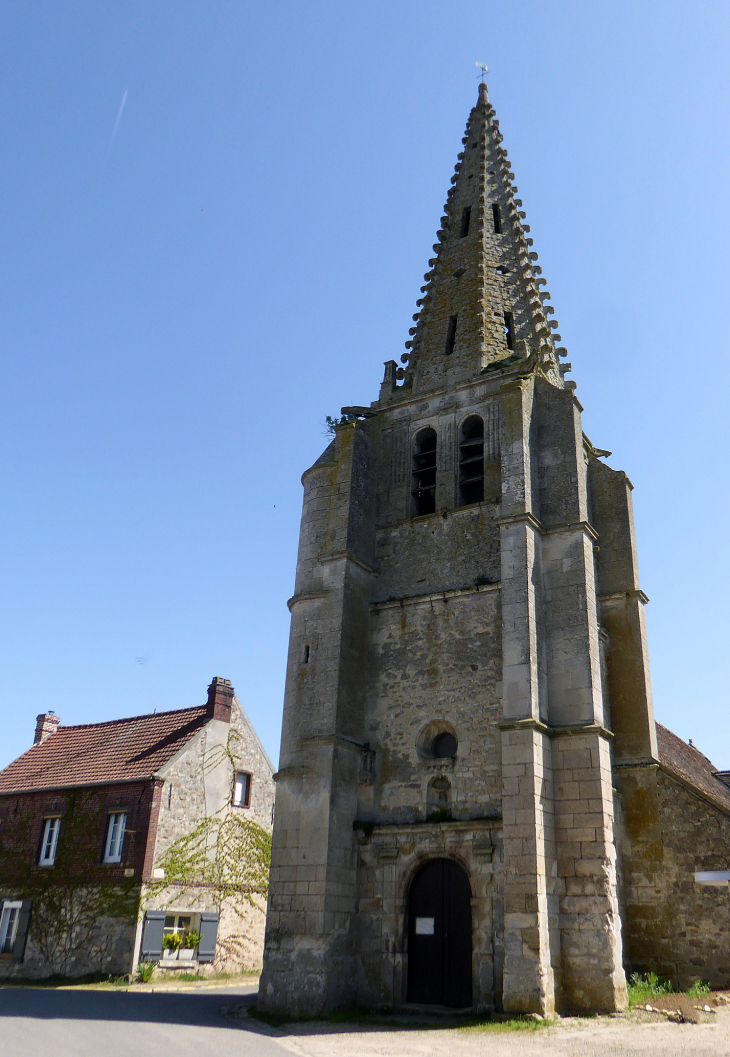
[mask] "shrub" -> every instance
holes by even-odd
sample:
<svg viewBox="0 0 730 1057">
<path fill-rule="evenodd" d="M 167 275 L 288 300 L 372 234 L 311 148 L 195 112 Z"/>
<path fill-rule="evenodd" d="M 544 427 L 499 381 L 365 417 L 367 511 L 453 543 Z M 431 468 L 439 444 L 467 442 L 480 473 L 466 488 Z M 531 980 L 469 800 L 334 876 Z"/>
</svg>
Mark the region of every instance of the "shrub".
<svg viewBox="0 0 730 1057">
<path fill-rule="evenodd" d="M 630 976 L 628 982 L 629 1005 L 642 1004 L 648 1002 L 651 998 L 672 993 L 674 989 L 670 982 L 659 977 L 656 973 L 651 972 L 644 975 L 636 973 Z"/>
<path fill-rule="evenodd" d="M 137 969 L 138 981 L 144 983 L 148 983 L 152 977 L 157 964 L 155 961 L 143 960 L 138 963 Z"/>
<path fill-rule="evenodd" d="M 700 980 L 697 980 L 688 991 L 688 995 L 692 997 L 700 997 L 709 994 L 711 989 L 709 982 Z"/>
</svg>

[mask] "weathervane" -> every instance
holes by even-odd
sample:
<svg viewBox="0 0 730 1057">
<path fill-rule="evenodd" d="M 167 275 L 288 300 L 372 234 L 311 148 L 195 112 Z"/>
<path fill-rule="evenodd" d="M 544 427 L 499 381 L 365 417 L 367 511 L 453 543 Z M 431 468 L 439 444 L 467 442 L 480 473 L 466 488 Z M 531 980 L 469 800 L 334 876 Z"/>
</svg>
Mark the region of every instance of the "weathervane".
<svg viewBox="0 0 730 1057">
<path fill-rule="evenodd" d="M 483 64 L 477 61 L 476 65 L 481 71 L 481 83 L 484 83 L 485 75 L 488 71 L 488 68 L 486 64 Z"/>
</svg>

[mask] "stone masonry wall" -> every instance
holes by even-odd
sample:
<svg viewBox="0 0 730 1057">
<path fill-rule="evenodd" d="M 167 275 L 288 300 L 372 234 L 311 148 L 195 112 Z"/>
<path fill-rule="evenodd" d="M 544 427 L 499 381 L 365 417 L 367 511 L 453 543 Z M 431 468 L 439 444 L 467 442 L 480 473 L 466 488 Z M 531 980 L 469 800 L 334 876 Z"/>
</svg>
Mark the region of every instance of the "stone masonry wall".
<svg viewBox="0 0 730 1057">
<path fill-rule="evenodd" d="M 450 810 L 455 819 L 477 818 L 501 810 L 501 779 L 498 723 L 501 687 L 501 635 L 498 586 L 483 586 L 462 592 L 377 605 L 371 608 L 370 686 L 364 736 L 376 753 L 376 781 L 361 790 L 359 816 L 395 821 L 425 820 L 428 810 L 427 787 L 438 770 L 451 784 Z M 459 740 L 456 759 L 430 760 L 426 743 L 418 738 L 429 724 L 446 723 Z"/>
<path fill-rule="evenodd" d="M 730 987 L 730 893 L 727 887 L 700 886 L 694 880 L 694 872 L 730 869 L 730 817 L 657 766 L 619 770 L 618 781 L 622 811 L 620 850 L 623 867 L 624 950 L 630 972 L 654 971 L 680 987 L 687 987 L 697 980 L 708 980 L 714 988 Z"/>
<path fill-rule="evenodd" d="M 271 832 L 274 796 L 273 769 L 240 703 L 234 698 L 230 725 L 211 720 L 167 767 L 162 791 L 155 852 L 155 864 L 174 841 L 193 831 L 202 820 L 219 812 L 229 811 L 254 821 L 267 831 Z M 224 905 L 221 909 L 216 956 L 209 971 L 259 968 L 262 961 L 265 920 L 265 900 L 258 900 L 254 907 L 243 901 L 235 908 Z M 145 909 L 166 909 L 172 912 L 217 910 L 215 894 L 207 890 L 185 891 L 172 887 L 153 896 L 145 893 L 144 904 Z M 252 774 L 250 807 L 236 807 L 231 804 L 235 768 L 220 750 L 227 746 L 236 758 L 235 769 Z M 229 741 L 231 730 L 236 734 Z"/>
</svg>

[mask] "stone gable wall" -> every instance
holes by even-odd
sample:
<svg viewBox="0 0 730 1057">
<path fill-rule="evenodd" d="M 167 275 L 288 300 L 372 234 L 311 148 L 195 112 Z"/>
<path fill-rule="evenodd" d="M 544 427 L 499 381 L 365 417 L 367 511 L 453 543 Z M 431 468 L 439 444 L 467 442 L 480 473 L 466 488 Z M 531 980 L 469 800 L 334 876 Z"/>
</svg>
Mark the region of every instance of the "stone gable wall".
<svg viewBox="0 0 730 1057">
<path fill-rule="evenodd" d="M 695 883 L 694 872 L 730 869 L 730 817 L 658 767 L 620 770 L 618 779 L 621 797 L 620 855 L 623 867 L 624 956 L 632 972 L 654 971 L 680 987 L 687 987 L 697 980 L 707 980 L 716 988 L 730 987 L 730 892 L 727 887 L 709 887 Z"/>
<path fill-rule="evenodd" d="M 191 832 L 200 821 L 220 811 L 230 811 L 252 820 L 271 833 L 273 819 L 274 785 L 272 768 L 239 702 L 234 699 L 230 726 L 213 720 L 191 741 L 170 767 L 162 791 L 155 855 L 156 863 L 174 841 Z M 259 900 L 252 905 L 245 902 L 235 908 L 224 906 L 221 913 L 215 962 L 200 969 L 206 972 L 260 968 L 262 959 L 266 912 L 265 901 Z M 217 910 L 213 894 L 202 890 L 184 891 L 174 888 L 145 897 L 144 904 L 147 909 L 165 909 L 175 912 Z M 234 769 L 229 759 L 221 757 L 221 746 L 228 745 L 229 730 L 235 730 L 239 737 L 230 741 L 230 748 L 236 758 L 236 769 L 252 774 L 251 801 L 249 808 L 231 805 Z M 235 937 L 233 947 L 228 943 Z"/>
</svg>

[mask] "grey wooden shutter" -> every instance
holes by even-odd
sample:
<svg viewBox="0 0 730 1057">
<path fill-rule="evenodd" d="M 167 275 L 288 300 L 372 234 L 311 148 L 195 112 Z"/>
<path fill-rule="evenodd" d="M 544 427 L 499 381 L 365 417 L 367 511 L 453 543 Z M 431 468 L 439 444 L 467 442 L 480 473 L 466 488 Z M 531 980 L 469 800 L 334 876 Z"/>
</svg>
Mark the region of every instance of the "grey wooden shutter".
<svg viewBox="0 0 730 1057">
<path fill-rule="evenodd" d="M 198 947 L 198 961 L 202 963 L 213 961 L 215 954 L 219 921 L 219 914 L 215 912 L 202 912 L 200 920 L 200 939 Z"/>
<path fill-rule="evenodd" d="M 162 946 L 163 932 L 166 914 L 165 910 L 148 910 L 145 915 L 140 954 L 142 958 L 162 958 Z"/>
<path fill-rule="evenodd" d="M 22 962 L 24 958 L 30 922 L 32 904 L 32 900 L 23 900 L 20 908 L 15 940 L 13 946 L 11 958 L 12 962 Z"/>
</svg>

